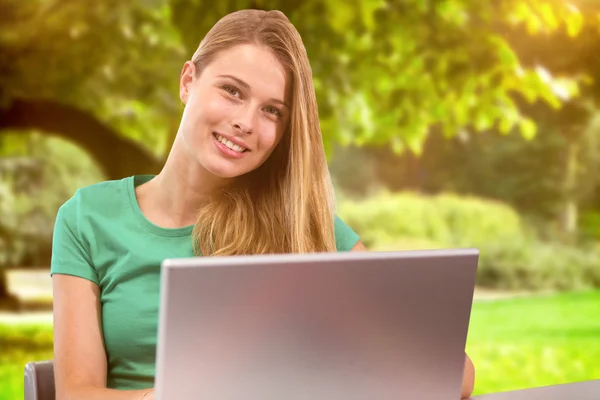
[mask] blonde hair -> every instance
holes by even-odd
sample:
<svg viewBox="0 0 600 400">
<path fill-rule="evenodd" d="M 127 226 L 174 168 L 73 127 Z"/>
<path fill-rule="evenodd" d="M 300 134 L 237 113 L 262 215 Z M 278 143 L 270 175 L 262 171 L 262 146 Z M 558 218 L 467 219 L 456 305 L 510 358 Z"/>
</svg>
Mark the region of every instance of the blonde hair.
<svg viewBox="0 0 600 400">
<path fill-rule="evenodd" d="M 192 58 L 198 74 L 210 63 L 219 52 L 240 44 L 254 44 L 268 47 L 291 75 L 292 95 L 291 114 L 288 127 L 280 142 L 267 161 L 258 168 L 240 179 L 242 183 L 233 185 L 217 195 L 200 209 L 193 233 L 196 254 L 221 256 L 226 255 L 288 253 L 330 252 L 336 250 L 334 232 L 334 196 L 322 140 L 316 99 L 309 60 L 300 35 L 285 15 L 278 11 L 243 10 L 229 14 L 218 21 L 203 39 Z"/>
</svg>

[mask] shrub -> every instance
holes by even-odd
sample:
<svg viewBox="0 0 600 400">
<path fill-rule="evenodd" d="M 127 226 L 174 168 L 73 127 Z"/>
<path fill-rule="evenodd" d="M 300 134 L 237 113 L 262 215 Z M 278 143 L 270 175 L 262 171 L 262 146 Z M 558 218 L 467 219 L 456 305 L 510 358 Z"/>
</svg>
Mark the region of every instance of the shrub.
<svg viewBox="0 0 600 400">
<path fill-rule="evenodd" d="M 351 226 L 360 233 L 365 244 L 373 246 L 405 239 L 418 239 L 445 246 L 472 247 L 492 241 L 514 240 L 516 238 L 524 238 L 525 234 L 518 214 L 509 207 L 501 203 L 452 195 L 424 196 L 413 193 L 405 193 L 397 194 L 383 193 L 361 201 L 344 200 L 339 203 L 338 214 Z"/>
<path fill-rule="evenodd" d="M 547 243 L 531 240 L 523 243 L 506 242 L 499 244 L 490 244 L 481 248 L 478 276 L 478 283 L 483 286 L 514 290 L 574 290 L 600 287 L 600 252 L 570 247 L 555 243 Z"/>
<path fill-rule="evenodd" d="M 600 212 L 588 212 L 581 214 L 579 223 L 581 234 L 584 239 L 594 241 L 600 241 Z"/>
<path fill-rule="evenodd" d="M 542 290 L 546 289 L 567 290 L 600 287 L 600 250 L 569 247 L 560 244 L 540 241 L 529 231 L 517 212 L 502 203 L 480 199 L 446 194 L 435 196 L 426 196 L 413 193 L 382 194 L 358 201 L 346 199 L 339 203 L 338 214 L 357 231 L 368 248 L 375 251 L 406 250 L 463 247 L 474 247 L 480 249 L 480 256 L 477 283 L 482 286 L 512 290 Z"/>
</svg>

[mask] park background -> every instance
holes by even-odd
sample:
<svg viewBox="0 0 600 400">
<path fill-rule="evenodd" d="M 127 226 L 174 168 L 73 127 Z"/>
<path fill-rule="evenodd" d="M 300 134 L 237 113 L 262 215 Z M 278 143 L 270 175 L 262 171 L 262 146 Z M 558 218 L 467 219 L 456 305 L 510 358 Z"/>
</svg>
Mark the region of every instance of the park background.
<svg viewBox="0 0 600 400">
<path fill-rule="evenodd" d="M 476 394 L 600 378 L 600 109 L 600 2 L 593 0 L 327 0 L 220 1 L 184 0 L 0 0 L 0 400 L 23 398 L 23 367 L 26 361 L 52 359 L 51 301 L 49 268 L 52 228 L 58 208 L 77 188 L 104 180 L 158 171 L 174 138 L 182 108 L 178 95 L 179 72 L 209 28 L 223 15 L 240 8 L 281 9 L 302 34 L 311 62 L 319 104 L 322 130 L 338 201 L 338 214 L 361 235 L 363 242 L 372 250 L 478 247 L 482 252 L 467 348 L 477 368 Z"/>
</svg>

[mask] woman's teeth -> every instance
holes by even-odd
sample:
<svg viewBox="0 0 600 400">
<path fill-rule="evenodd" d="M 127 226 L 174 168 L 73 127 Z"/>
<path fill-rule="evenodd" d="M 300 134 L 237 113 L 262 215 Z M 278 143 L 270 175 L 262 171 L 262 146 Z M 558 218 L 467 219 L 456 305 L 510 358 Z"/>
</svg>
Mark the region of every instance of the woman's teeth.
<svg viewBox="0 0 600 400">
<path fill-rule="evenodd" d="M 230 149 L 241 153 L 247 150 L 247 149 L 236 144 L 226 139 L 220 135 L 219 134 L 215 134 L 217 140 L 223 144 Z"/>
</svg>

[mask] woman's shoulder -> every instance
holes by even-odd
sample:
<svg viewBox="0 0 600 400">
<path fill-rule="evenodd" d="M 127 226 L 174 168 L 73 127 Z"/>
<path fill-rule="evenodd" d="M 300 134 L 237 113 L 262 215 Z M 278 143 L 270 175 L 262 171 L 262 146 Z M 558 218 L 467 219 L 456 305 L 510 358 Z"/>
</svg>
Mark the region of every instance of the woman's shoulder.
<svg viewBox="0 0 600 400">
<path fill-rule="evenodd" d="M 99 285 L 100 280 L 91 249 L 101 243 L 103 239 L 110 236 L 104 235 L 107 226 L 112 227 L 115 221 L 122 221 L 124 206 L 128 200 L 127 187 L 129 178 L 100 182 L 80 188 L 60 207 L 57 213 L 54 229 L 52 252 L 51 274 L 59 273 L 82 277 Z"/>
<path fill-rule="evenodd" d="M 133 176 L 117 180 L 108 180 L 88 185 L 77 189 L 71 197 L 62 204 L 58 211 L 58 216 L 80 216 L 87 213 L 96 213 L 114 210 L 128 200 L 129 194 L 129 187 L 132 183 Z"/>
<path fill-rule="evenodd" d="M 359 242 L 360 238 L 358 234 L 346 223 L 336 214 L 334 216 L 334 231 L 335 235 L 336 247 L 338 252 L 345 252 L 349 251 Z"/>
</svg>

